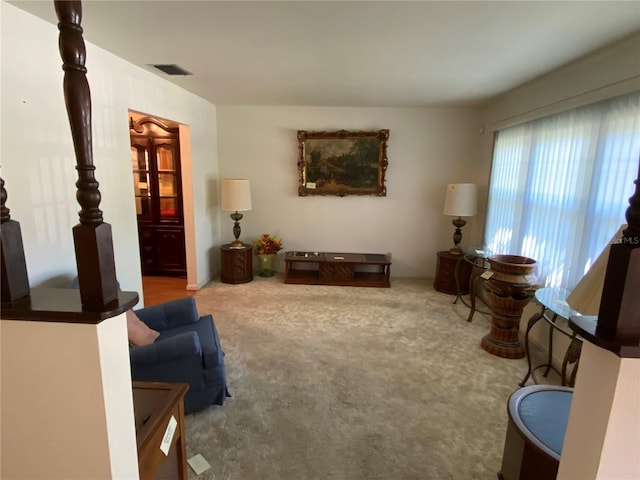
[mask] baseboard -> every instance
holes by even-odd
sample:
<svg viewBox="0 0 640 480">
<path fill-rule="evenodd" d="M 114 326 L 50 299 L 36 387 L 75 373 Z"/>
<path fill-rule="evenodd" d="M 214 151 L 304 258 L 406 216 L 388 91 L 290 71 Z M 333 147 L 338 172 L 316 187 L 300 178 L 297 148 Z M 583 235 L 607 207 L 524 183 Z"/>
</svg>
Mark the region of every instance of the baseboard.
<svg viewBox="0 0 640 480">
<path fill-rule="evenodd" d="M 199 290 L 205 286 L 210 280 L 210 278 L 207 278 L 207 279 L 203 281 L 198 284 L 187 284 L 186 289 L 187 290 L 191 291 L 195 291 Z"/>
</svg>

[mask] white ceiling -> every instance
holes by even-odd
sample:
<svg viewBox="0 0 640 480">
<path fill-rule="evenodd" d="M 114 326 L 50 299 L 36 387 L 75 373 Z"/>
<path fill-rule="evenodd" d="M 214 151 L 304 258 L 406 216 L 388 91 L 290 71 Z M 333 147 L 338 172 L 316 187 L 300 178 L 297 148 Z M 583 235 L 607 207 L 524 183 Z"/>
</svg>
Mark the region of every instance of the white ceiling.
<svg viewBox="0 0 640 480">
<path fill-rule="evenodd" d="M 480 103 L 640 29 L 640 1 L 465 1 L 352 1 L 119 1 L 84 1 L 82 25 L 85 39 L 218 105 L 369 106 L 414 106 Z M 9 2 L 52 23 L 57 23 L 52 1 L 18 1 Z M 170 77 L 148 65 L 155 63 L 178 64 L 194 76 Z M 87 58 L 87 68 L 91 70 L 91 58 Z"/>
</svg>

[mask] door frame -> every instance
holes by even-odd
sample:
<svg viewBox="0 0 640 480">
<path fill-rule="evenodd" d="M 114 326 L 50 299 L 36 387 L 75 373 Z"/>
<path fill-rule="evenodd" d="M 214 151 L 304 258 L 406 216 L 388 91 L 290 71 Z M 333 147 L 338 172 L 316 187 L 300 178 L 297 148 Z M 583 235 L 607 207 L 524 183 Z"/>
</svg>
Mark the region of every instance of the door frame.
<svg viewBox="0 0 640 480">
<path fill-rule="evenodd" d="M 197 282 L 196 247 L 195 242 L 195 220 L 193 190 L 193 182 L 191 148 L 190 129 L 189 125 L 184 124 L 155 115 L 141 112 L 129 109 L 127 122 L 135 121 L 143 117 L 151 117 L 180 130 L 178 136 L 181 170 L 182 205 L 184 228 L 187 283 L 186 290 L 198 290 L 199 286 Z M 134 197 L 131 201 L 135 201 Z"/>
</svg>

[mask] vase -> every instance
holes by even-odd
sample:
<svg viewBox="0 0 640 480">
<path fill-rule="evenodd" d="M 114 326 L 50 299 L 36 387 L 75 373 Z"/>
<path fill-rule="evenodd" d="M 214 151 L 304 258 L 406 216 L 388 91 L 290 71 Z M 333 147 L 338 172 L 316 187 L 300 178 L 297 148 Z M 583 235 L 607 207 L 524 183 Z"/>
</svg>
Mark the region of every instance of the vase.
<svg viewBox="0 0 640 480">
<path fill-rule="evenodd" d="M 274 265 L 274 261 L 277 254 L 258 254 L 259 265 L 260 267 L 260 271 L 259 275 L 262 277 L 270 277 L 275 274 Z"/>
<path fill-rule="evenodd" d="M 488 257 L 490 276 L 484 278 L 484 284 L 492 313 L 490 333 L 482 338 L 481 345 L 483 349 L 492 354 L 504 358 L 517 359 L 525 356 L 525 350 L 519 338 L 519 324 L 524 307 L 528 304 L 538 287 L 535 273 L 536 261 L 530 258 L 514 255 L 495 255 Z"/>
</svg>

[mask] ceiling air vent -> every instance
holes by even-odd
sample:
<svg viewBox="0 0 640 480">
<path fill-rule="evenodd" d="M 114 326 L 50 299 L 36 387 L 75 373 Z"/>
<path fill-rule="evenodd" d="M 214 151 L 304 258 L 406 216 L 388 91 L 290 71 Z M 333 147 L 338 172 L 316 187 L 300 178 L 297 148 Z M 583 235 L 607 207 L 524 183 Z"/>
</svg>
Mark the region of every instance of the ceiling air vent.
<svg viewBox="0 0 640 480">
<path fill-rule="evenodd" d="M 155 64 L 151 65 L 169 75 L 184 75 L 182 76 L 192 75 L 192 73 L 187 71 L 181 67 L 177 65 L 173 64 Z"/>
</svg>

